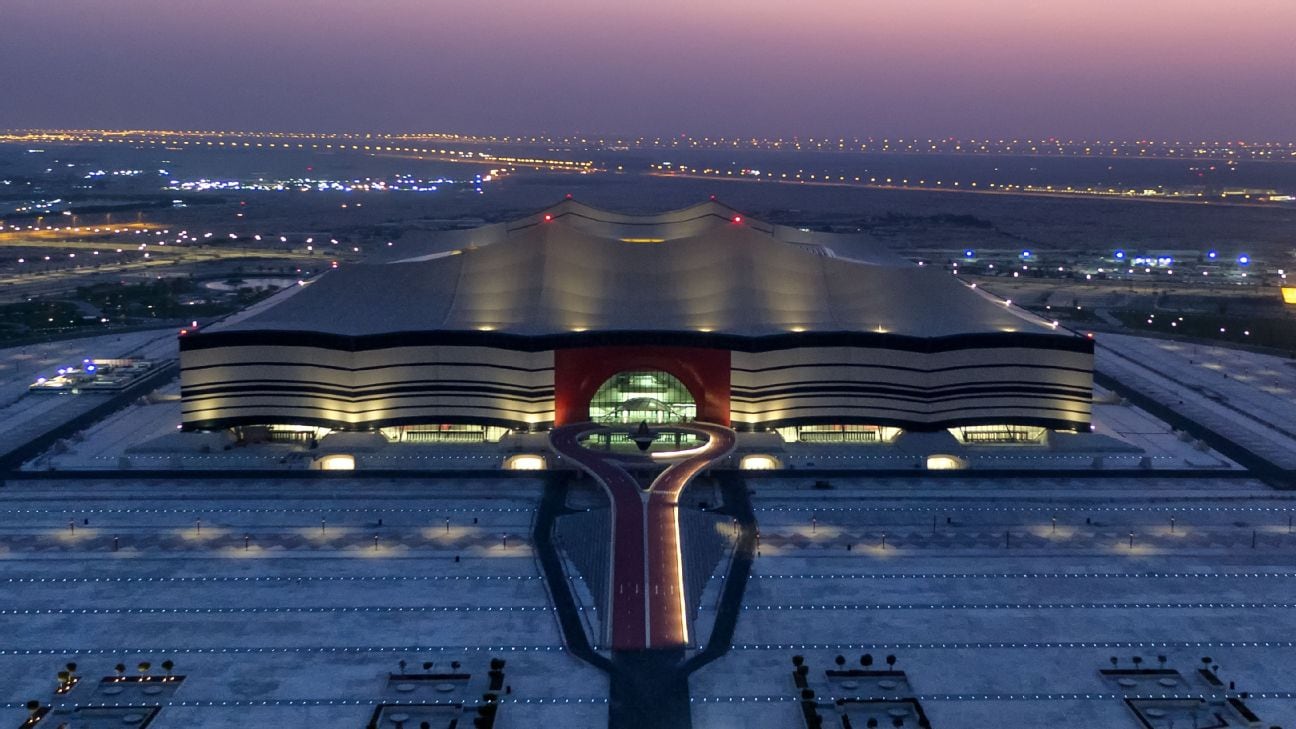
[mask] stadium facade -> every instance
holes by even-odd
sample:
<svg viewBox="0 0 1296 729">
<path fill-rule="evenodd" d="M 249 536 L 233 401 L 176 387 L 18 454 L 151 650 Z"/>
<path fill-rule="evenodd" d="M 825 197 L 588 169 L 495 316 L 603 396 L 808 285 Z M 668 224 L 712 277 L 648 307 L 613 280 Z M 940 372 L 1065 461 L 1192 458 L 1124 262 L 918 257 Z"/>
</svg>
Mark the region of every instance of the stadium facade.
<svg viewBox="0 0 1296 729">
<path fill-rule="evenodd" d="M 524 219 L 445 234 L 422 255 L 345 266 L 277 297 L 250 315 L 181 337 L 183 427 L 192 431 L 257 425 L 350 430 L 382 429 L 389 434 L 532 430 L 588 420 L 607 422 L 702 420 L 748 430 L 861 432 L 1014 427 L 1087 430 L 1090 422 L 1093 341 L 1012 306 L 933 266 L 918 265 L 858 236 L 814 232 L 756 221 L 716 201 L 664 214 L 641 216 L 614 214 L 568 200 Z"/>
</svg>

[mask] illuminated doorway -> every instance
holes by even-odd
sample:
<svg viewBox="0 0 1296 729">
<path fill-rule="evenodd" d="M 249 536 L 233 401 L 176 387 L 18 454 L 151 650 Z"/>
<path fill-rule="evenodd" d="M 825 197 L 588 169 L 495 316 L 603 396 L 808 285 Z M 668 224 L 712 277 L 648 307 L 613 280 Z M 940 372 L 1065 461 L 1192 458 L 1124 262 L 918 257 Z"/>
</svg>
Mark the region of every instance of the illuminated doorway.
<svg viewBox="0 0 1296 729">
<path fill-rule="evenodd" d="M 590 417 L 593 422 L 635 424 L 645 421 L 650 424 L 680 423 L 694 420 L 696 416 L 696 404 L 693 396 L 680 380 L 666 372 L 653 370 L 618 372 L 602 384 L 590 402 Z"/>
</svg>

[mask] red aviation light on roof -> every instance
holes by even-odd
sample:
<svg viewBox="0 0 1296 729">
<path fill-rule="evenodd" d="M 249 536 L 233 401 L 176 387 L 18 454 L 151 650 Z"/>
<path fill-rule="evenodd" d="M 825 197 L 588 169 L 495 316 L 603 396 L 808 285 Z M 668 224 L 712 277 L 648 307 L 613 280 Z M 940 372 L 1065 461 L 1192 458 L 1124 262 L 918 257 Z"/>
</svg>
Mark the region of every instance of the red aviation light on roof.
<svg viewBox="0 0 1296 729">
<path fill-rule="evenodd" d="M 553 220 L 553 216 L 550 214 L 545 214 L 543 217 L 544 222 L 550 222 Z"/>
<path fill-rule="evenodd" d="M 742 224 L 743 220 L 742 216 L 738 215 L 734 215 L 732 218 L 732 222 L 736 224 Z"/>
</svg>

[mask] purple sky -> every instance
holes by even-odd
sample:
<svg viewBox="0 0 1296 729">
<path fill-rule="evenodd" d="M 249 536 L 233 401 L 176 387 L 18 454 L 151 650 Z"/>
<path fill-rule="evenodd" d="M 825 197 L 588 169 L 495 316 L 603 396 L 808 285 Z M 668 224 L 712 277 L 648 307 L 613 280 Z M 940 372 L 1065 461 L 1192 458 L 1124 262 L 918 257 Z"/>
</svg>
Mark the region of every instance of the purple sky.
<svg viewBox="0 0 1296 729">
<path fill-rule="evenodd" d="M 0 16 L 0 126 L 403 131 L 442 130 L 494 133 L 582 131 L 655 134 L 1145 138 L 1296 140 L 1296 0 L 398 0 L 5 0 Z"/>
</svg>

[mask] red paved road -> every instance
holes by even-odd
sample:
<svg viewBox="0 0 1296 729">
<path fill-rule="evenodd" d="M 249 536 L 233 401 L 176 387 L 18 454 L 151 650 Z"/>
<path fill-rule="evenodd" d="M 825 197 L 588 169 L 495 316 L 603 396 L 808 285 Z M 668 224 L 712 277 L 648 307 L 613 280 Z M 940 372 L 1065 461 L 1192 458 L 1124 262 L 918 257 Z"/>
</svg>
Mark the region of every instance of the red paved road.
<svg viewBox="0 0 1296 729">
<path fill-rule="evenodd" d="M 578 443 L 580 435 L 604 427 L 584 422 L 551 430 L 549 438 L 554 449 L 597 479 L 611 498 L 613 523 L 610 592 L 611 641 L 613 650 L 635 650 L 678 647 L 688 643 L 686 604 L 683 593 L 682 555 L 679 535 L 677 502 L 681 492 L 694 477 L 713 462 L 730 454 L 737 440 L 733 431 L 723 426 L 695 422 L 683 428 L 708 435 L 709 441 L 664 471 L 645 493 L 619 463 L 616 455 L 587 450 Z"/>
</svg>

